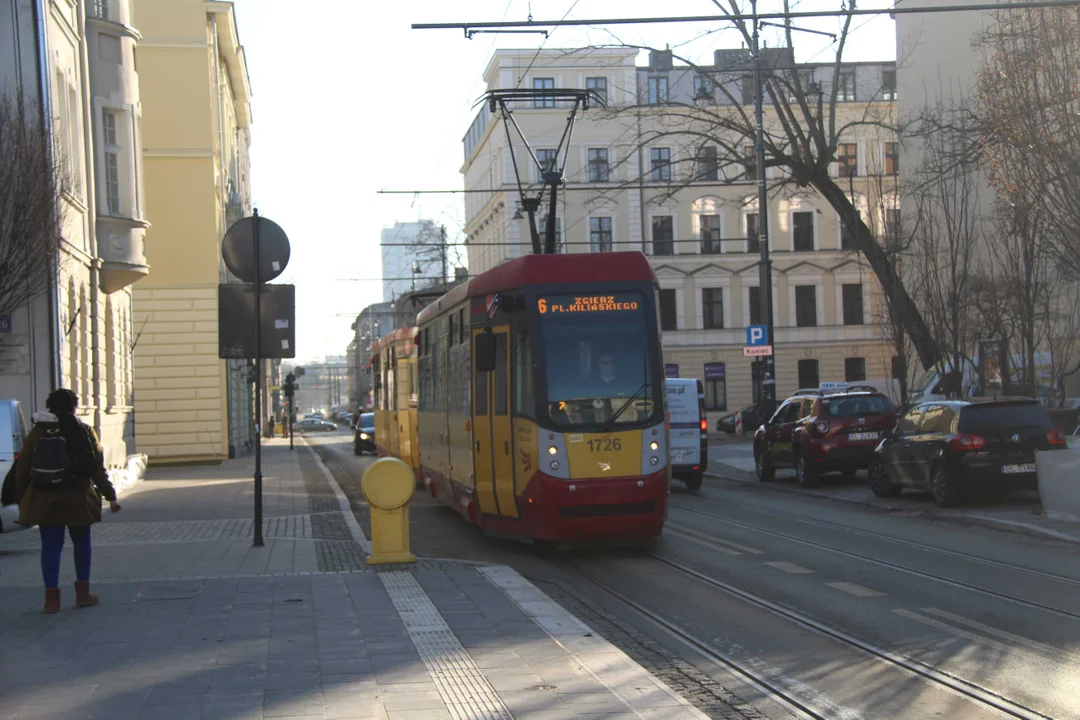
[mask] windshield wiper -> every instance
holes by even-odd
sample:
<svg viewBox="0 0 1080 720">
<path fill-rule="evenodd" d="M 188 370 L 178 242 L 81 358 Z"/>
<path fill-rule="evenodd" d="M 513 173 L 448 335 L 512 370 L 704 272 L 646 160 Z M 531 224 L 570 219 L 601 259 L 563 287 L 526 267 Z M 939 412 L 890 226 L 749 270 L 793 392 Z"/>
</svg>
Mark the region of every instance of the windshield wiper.
<svg viewBox="0 0 1080 720">
<path fill-rule="evenodd" d="M 627 408 L 632 404 L 634 400 L 638 399 L 639 395 L 649 387 L 649 383 L 647 381 L 642 384 L 610 418 L 601 426 L 603 430 L 610 430 L 614 425 L 616 421 Z"/>
</svg>

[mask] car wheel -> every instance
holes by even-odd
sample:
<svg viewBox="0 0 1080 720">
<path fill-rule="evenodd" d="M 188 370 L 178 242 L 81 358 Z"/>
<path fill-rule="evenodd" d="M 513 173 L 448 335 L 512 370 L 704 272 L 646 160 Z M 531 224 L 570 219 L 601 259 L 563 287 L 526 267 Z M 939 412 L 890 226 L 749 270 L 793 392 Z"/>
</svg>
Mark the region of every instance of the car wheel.
<svg viewBox="0 0 1080 720">
<path fill-rule="evenodd" d="M 938 463 L 933 468 L 931 472 L 931 481 L 930 483 L 934 498 L 939 507 L 945 508 L 954 507 L 960 502 L 961 494 L 954 481 L 949 478 L 944 465 Z"/>
<path fill-rule="evenodd" d="M 775 476 L 775 470 L 771 465 L 760 449 L 754 453 L 755 465 L 755 469 L 757 477 L 760 482 L 771 482 Z"/>
<path fill-rule="evenodd" d="M 703 481 L 703 473 L 699 471 L 700 472 L 695 472 L 685 475 L 682 479 L 688 490 L 696 492 L 701 488 Z"/>
<path fill-rule="evenodd" d="M 874 495 L 880 498 L 888 498 L 897 496 L 901 492 L 901 488 L 890 483 L 883 463 L 879 460 L 872 463 L 868 471 L 869 477 L 870 488 Z"/>
<path fill-rule="evenodd" d="M 359 447 L 354 445 L 354 455 L 359 456 L 360 456 L 364 453 L 363 452 Z"/>
<path fill-rule="evenodd" d="M 816 468 L 811 465 L 806 459 L 803 453 L 799 452 L 796 457 L 796 472 L 798 484 L 802 487 L 807 488 L 812 488 L 818 486 L 818 476 Z"/>
</svg>

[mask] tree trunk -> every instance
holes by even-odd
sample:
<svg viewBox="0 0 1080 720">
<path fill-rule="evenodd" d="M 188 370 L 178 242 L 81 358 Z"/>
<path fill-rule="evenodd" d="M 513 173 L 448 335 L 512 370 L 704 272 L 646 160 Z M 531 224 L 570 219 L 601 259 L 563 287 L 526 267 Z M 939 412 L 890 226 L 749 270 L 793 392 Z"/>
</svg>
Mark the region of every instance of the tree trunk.
<svg viewBox="0 0 1080 720">
<path fill-rule="evenodd" d="M 939 349 L 918 308 L 910 296 L 895 268 L 871 230 L 867 226 L 845 192 L 829 177 L 818 176 L 811 183 L 839 214 L 841 223 L 855 228 L 856 247 L 864 255 L 879 281 L 883 293 L 891 299 L 893 309 L 910 339 L 924 369 L 930 369 L 938 362 Z"/>
</svg>

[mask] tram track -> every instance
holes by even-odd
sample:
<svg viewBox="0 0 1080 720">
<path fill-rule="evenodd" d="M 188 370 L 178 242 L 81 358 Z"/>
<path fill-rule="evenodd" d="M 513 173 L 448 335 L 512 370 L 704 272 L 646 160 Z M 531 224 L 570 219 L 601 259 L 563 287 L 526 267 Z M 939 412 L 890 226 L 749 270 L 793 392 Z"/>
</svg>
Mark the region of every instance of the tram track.
<svg viewBox="0 0 1080 720">
<path fill-rule="evenodd" d="M 750 509 L 763 514 L 790 519 L 803 524 L 844 532 L 855 536 L 873 539 L 911 548 L 979 563 L 987 566 L 1021 573 L 1049 580 L 1080 587 L 1080 579 L 1055 574 L 1023 567 L 970 554 L 866 531 L 836 523 L 802 516 L 797 514 L 764 507 L 756 504 L 716 497 L 703 493 L 698 496 L 714 502 L 720 502 L 725 505 Z M 681 511 L 692 512 L 702 512 L 672 504 L 672 508 Z M 720 517 L 708 514 L 712 517 Z"/>
<path fill-rule="evenodd" d="M 1072 612 L 1034 601 L 1021 598 L 994 590 L 886 560 L 881 559 L 782 532 L 735 520 L 714 514 L 673 505 L 672 508 L 681 512 L 711 519 L 737 527 L 831 553 L 966 590 L 1019 606 L 1036 610 L 1074 621 L 1080 620 L 1080 614 Z M 1032 571 L 1049 579 L 1066 583 L 1077 584 L 1073 580 L 1048 574 Z M 676 530 L 684 528 L 696 534 L 701 535 L 700 530 L 678 523 L 672 523 Z M 1025 569 L 1001 563 L 1000 566 L 1020 572 Z M 963 553 L 948 552 L 965 558 Z M 867 532 L 866 535 L 876 538 L 880 537 Z M 971 556 L 967 559 L 976 560 L 976 556 Z"/>
</svg>

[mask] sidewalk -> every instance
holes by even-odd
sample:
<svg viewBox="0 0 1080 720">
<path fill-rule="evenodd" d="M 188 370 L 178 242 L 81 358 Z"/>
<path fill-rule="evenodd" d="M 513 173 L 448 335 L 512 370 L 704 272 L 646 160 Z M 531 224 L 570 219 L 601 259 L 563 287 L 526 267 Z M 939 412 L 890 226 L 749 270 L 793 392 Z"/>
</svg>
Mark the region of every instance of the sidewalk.
<svg viewBox="0 0 1080 720">
<path fill-rule="evenodd" d="M 103 598 L 100 607 L 74 610 L 70 548 L 66 548 L 62 575 L 63 610 L 55 616 L 43 616 L 36 530 L 0 537 L 0 719 L 127 718 L 232 720 L 285 717 L 342 720 L 373 718 L 703 718 L 698 710 L 507 567 L 423 558 L 413 566 L 366 567 L 367 542 L 330 474 L 302 442 L 290 453 L 287 441 L 275 440 L 264 446 L 264 548 L 252 548 L 252 460 L 248 458 L 213 466 L 155 469 L 123 499 L 123 511 L 94 527 L 94 590 Z"/>
</svg>

